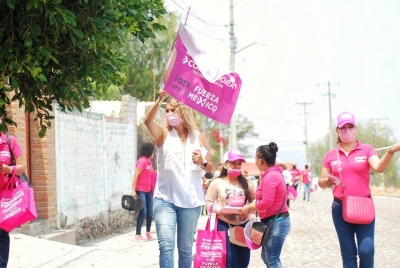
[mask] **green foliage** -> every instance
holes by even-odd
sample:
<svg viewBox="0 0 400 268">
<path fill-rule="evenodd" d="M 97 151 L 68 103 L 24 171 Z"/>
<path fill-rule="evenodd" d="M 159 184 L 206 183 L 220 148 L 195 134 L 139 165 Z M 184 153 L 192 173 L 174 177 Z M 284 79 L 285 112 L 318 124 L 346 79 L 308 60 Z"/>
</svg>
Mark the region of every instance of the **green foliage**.
<svg viewBox="0 0 400 268">
<path fill-rule="evenodd" d="M 358 120 L 357 125 L 357 140 L 371 145 L 375 148 L 379 148 L 389 146 L 396 143 L 396 139 L 393 130 L 390 126 L 371 119 L 372 120 Z M 398 159 L 398 154 L 395 154 L 392 159 L 389 165 L 382 174 L 378 174 L 372 171 L 371 172 L 371 184 L 376 185 L 394 186 L 399 188 L 400 184 L 399 171 L 400 167 Z M 310 159 L 311 166 L 314 174 L 321 175 L 322 163 L 325 155 L 329 150 L 329 134 L 326 134 L 322 139 L 309 145 L 308 152 L 308 159 Z M 379 157 L 382 157 L 385 151 L 378 151 Z M 335 140 L 337 137 L 337 133 L 335 137 Z"/>
<path fill-rule="evenodd" d="M 213 163 L 220 163 L 220 142 L 218 138 L 221 137 L 223 138 L 223 154 L 228 150 L 228 144 L 230 132 L 230 125 L 224 125 L 217 122 L 202 115 L 202 130 L 208 132 L 210 147 L 214 149 L 215 153 L 212 155 L 212 159 Z M 245 138 L 254 138 L 260 135 L 254 131 L 254 125 L 245 115 L 237 114 L 236 122 L 237 124 L 236 130 L 237 136 L 237 142 L 238 150 L 241 151 L 244 157 L 250 157 L 254 156 L 254 152 L 250 152 L 250 145 L 244 143 Z M 221 136 L 220 134 L 219 127 L 221 127 Z"/>
<path fill-rule="evenodd" d="M 166 13 L 161 0 L 99 0 L 95 1 L 81 0 L 23 0 L 19 1 L 7 0 L 0 0 L 0 71 L 0 113 L 8 124 L 13 122 L 9 120 L 5 107 L 9 101 L 5 95 L 5 91 L 14 91 L 15 95 L 12 100 L 19 100 L 19 106 L 25 105 L 26 112 L 36 114 L 40 124 L 40 137 L 44 136 L 47 128 L 51 127 L 51 122 L 53 118 L 50 114 L 53 102 L 57 103 L 61 111 L 71 111 L 74 107 L 80 111 L 89 106 L 89 97 L 105 95 L 111 84 L 121 88 L 125 82 L 123 75 L 126 66 L 130 65 L 130 59 L 123 52 L 128 40 L 133 36 L 142 42 L 146 39 L 155 37 L 155 33 L 166 28 L 154 21 Z M 7 128 L 4 123 L 2 129 Z"/>
<path fill-rule="evenodd" d="M 357 123 L 357 135 L 358 139 L 365 143 L 371 144 L 375 148 L 379 148 L 389 146 L 396 143 L 396 138 L 392 128 L 385 124 L 376 120 L 370 120 L 366 121 L 361 121 L 362 124 Z M 378 185 L 393 186 L 400 187 L 399 168 L 399 164 L 397 160 L 399 154 L 395 154 L 392 158 L 391 162 L 384 172 L 380 174 L 373 172 L 371 174 L 371 184 Z M 382 157 L 386 151 L 378 151 L 379 157 Z"/>
<path fill-rule="evenodd" d="M 176 34 L 177 33 L 171 29 L 176 29 L 178 24 L 178 16 L 171 12 L 159 21 L 170 30 L 156 33 L 156 38 L 147 40 L 142 44 L 136 39 L 130 41 L 126 50 L 127 55 L 132 64 L 130 68 L 128 68 L 126 73 L 127 79 L 124 89 L 126 94 L 130 94 L 139 100 L 146 101 L 150 101 L 155 100 L 158 96 L 159 85 L 166 62 L 167 56 Z"/>
<path fill-rule="evenodd" d="M 100 97 L 104 100 L 119 100 L 123 94 L 129 94 L 135 97 L 140 101 L 150 101 L 155 100 L 158 95 L 159 85 L 164 67 L 166 63 L 166 58 L 176 33 L 173 29 L 177 29 L 178 23 L 178 16 L 174 13 L 170 13 L 159 19 L 157 21 L 166 27 L 170 31 L 163 31 L 154 33 L 156 38 L 146 39 L 143 43 L 137 39 L 133 39 L 129 40 L 124 48 L 124 53 L 130 62 L 130 65 L 123 74 L 126 80 L 126 82 L 123 88 L 115 88 L 111 91 L 108 91 L 107 95 Z"/>
</svg>

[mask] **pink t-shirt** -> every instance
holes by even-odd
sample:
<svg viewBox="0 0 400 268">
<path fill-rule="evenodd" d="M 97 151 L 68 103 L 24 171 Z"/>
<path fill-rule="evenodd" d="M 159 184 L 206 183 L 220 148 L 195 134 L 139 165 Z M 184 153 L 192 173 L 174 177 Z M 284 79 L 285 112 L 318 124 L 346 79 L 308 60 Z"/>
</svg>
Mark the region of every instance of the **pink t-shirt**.
<svg viewBox="0 0 400 268">
<path fill-rule="evenodd" d="M 138 177 L 135 190 L 138 191 L 146 192 L 150 192 L 151 190 L 151 178 L 153 173 L 154 173 L 152 165 L 152 161 L 144 156 L 143 156 L 138 159 L 138 160 L 136 164 L 136 168 L 142 170 Z"/>
<path fill-rule="evenodd" d="M 306 184 L 311 183 L 311 171 L 307 169 L 303 170 L 302 169 L 301 173 L 303 177 L 303 181 L 302 182 Z"/>
<path fill-rule="evenodd" d="M 257 198 L 256 207 L 258 212 L 261 219 L 277 214 L 285 198 L 286 194 L 286 185 L 282 173 L 283 169 L 279 166 L 273 166 L 265 173 L 259 186 L 256 192 L 256 200 Z M 286 201 L 280 213 L 288 212 Z"/>
<path fill-rule="evenodd" d="M 156 185 L 157 179 L 157 174 L 158 173 L 154 172 L 153 173 L 151 176 L 151 187 L 152 195 L 154 195 L 154 190 Z"/>
<path fill-rule="evenodd" d="M 371 156 L 377 155 L 375 150 L 370 144 L 363 144 L 358 141 L 356 147 L 346 156 L 344 152 L 339 148 L 339 158 L 341 163 L 340 165 L 342 170 L 341 174 L 343 183 L 346 187 L 345 194 L 349 196 L 369 196 L 371 193 L 369 186 L 370 180 L 370 168 L 368 160 Z M 338 161 L 337 148 L 336 148 L 329 151 L 325 156 L 323 163 L 323 167 L 327 168 L 330 173 L 340 178 Z M 342 187 L 336 186 L 333 191 L 333 196 L 342 200 Z"/>
<path fill-rule="evenodd" d="M 292 181 L 294 185 L 297 185 L 300 179 L 301 174 L 300 169 L 299 171 L 296 167 L 296 169 L 292 169 L 288 172 L 290 172 L 292 176 Z"/>
<path fill-rule="evenodd" d="M 10 151 L 7 142 L 7 138 L 5 134 L 1 132 L 0 137 L 0 160 L 4 161 L 4 164 L 9 165 L 10 165 L 11 159 Z M 18 142 L 14 136 L 10 135 L 9 136 L 10 144 L 13 152 L 14 158 L 18 157 L 22 154 L 22 150 Z M 0 174 L 0 190 L 3 190 L 6 186 L 9 178 L 8 175 L 2 174 Z"/>
</svg>

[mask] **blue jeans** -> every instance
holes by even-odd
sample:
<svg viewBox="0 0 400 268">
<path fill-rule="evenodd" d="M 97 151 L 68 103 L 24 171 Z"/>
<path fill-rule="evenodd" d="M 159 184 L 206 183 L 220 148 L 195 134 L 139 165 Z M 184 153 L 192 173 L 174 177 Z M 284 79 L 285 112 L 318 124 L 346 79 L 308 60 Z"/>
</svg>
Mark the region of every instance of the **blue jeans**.
<svg viewBox="0 0 400 268">
<path fill-rule="evenodd" d="M 306 184 L 305 182 L 303 185 L 304 194 L 303 195 L 303 200 L 305 200 L 307 196 L 307 200 L 310 201 L 311 189 L 312 184 L 311 182 Z"/>
<path fill-rule="evenodd" d="M 291 224 L 290 217 L 286 217 L 284 218 L 276 220 L 272 228 L 270 236 L 266 246 L 262 246 L 261 257 L 265 264 L 269 263 L 268 264 L 270 268 L 281 268 L 283 267 L 280 260 L 280 256 L 285 239 L 289 232 L 291 228 Z"/>
<path fill-rule="evenodd" d="M 10 247 L 10 240 L 9 233 L 1 229 L 0 230 L 0 268 L 6 268 L 8 263 Z"/>
<path fill-rule="evenodd" d="M 136 235 L 141 235 L 141 230 L 144 219 L 146 216 L 146 232 L 150 232 L 153 214 L 153 199 L 152 192 L 150 191 L 148 192 L 136 191 L 137 196 L 139 196 L 143 201 L 143 207 L 141 210 L 137 219 L 136 231 Z"/>
<path fill-rule="evenodd" d="M 174 268 L 175 233 L 177 233 L 178 261 L 178 268 L 191 268 L 192 264 L 192 251 L 194 234 L 196 230 L 198 218 L 200 214 L 201 206 L 190 208 L 183 208 L 175 206 L 173 203 L 169 203 L 160 198 L 154 198 L 154 215 L 160 254 L 159 260 L 160 268 Z"/>
<path fill-rule="evenodd" d="M 360 268 L 374 268 L 374 238 L 375 220 L 369 224 L 354 224 L 346 222 L 343 218 L 342 213 L 342 205 L 339 203 L 334 201 L 332 204 L 332 217 L 339 241 L 343 264 L 343 268 L 357 268 L 357 251 L 360 259 Z M 357 239 L 357 245 L 355 239 L 355 235 Z M 358 244 L 358 250 L 356 249 Z"/>
<path fill-rule="evenodd" d="M 229 224 L 221 220 L 218 220 L 218 225 L 217 230 L 220 231 L 226 231 L 227 251 L 227 259 L 226 268 L 247 268 L 249 264 L 250 260 L 250 249 L 246 247 L 243 247 L 230 243 L 228 234 Z M 241 225 L 239 226 L 245 227 L 245 224 Z"/>
</svg>

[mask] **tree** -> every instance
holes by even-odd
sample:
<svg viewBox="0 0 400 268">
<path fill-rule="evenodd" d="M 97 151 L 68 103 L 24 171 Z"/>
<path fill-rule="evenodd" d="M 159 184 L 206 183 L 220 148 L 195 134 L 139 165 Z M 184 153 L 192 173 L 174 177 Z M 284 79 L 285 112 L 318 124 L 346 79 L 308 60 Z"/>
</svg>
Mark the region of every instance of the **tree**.
<svg viewBox="0 0 400 268">
<path fill-rule="evenodd" d="M 155 38 L 155 32 L 167 29 L 156 21 L 166 13 L 162 0 L 99 0 L 95 1 L 81 0 L 0 0 L 0 11 L 2 15 L 0 19 L 0 112 L 5 122 L 0 126 L 0 130 L 5 131 L 8 124 L 16 124 L 8 115 L 4 105 L 10 102 L 4 93 L 14 91 L 13 100 L 19 100 L 20 106 L 25 105 L 25 111 L 29 113 L 37 112 L 35 120 L 39 120 L 40 127 L 39 136 L 43 137 L 53 118 L 50 114 L 53 102 L 57 104 L 61 111 L 71 111 L 74 107 L 81 111 L 89 106 L 89 98 L 105 94 L 111 84 L 121 88 L 125 81 L 122 75 L 130 62 L 128 57 L 124 53 L 127 41 L 133 36 L 142 42 L 146 39 Z"/>
<path fill-rule="evenodd" d="M 158 96 L 158 85 L 161 79 L 166 62 L 167 55 L 177 32 L 171 30 L 156 33 L 156 38 L 147 40 L 141 45 L 137 39 L 132 40 L 129 44 L 127 53 L 132 62 L 132 66 L 127 69 L 127 82 L 125 85 L 125 94 L 130 94 L 139 100 L 146 101 L 150 101 L 155 100 Z M 174 13 L 168 13 L 160 22 L 169 29 L 176 29 L 178 24 L 178 16 Z"/>
<path fill-rule="evenodd" d="M 224 147 L 223 149 L 223 153 L 227 152 L 228 147 L 228 143 L 230 131 L 229 125 L 224 125 L 204 116 L 202 116 L 202 130 L 208 132 L 210 147 L 216 151 L 212 156 L 212 160 L 215 164 L 220 162 L 220 154 L 219 150 L 221 141 Z M 245 116 L 237 113 L 237 132 L 238 150 L 240 150 L 245 157 L 249 157 L 253 156 L 254 152 L 250 152 L 250 145 L 245 144 L 244 140 L 247 138 L 252 138 L 257 137 L 260 135 L 254 131 L 254 124 Z M 221 124 L 221 133 L 219 128 Z"/>
<path fill-rule="evenodd" d="M 377 127 L 377 124 L 375 120 L 358 120 L 357 125 L 357 139 L 364 143 L 370 144 L 375 148 L 385 147 L 396 143 L 396 139 L 392 128 L 388 125 L 383 124 Z M 381 175 L 372 171 L 371 172 L 371 184 L 375 185 L 396 186 L 396 187 L 400 186 L 399 171 L 400 166 L 398 162 L 398 157 L 396 153 L 395 155 L 387 168 Z M 308 158 L 310 160 L 313 171 L 316 174 L 321 174 L 322 164 L 325 155 L 329 150 L 329 134 L 326 134 L 322 139 L 309 145 L 309 153 Z M 385 151 L 378 151 L 378 154 L 381 158 Z"/>
<path fill-rule="evenodd" d="M 135 97 L 140 101 L 151 101 L 156 99 L 158 95 L 158 85 L 160 81 L 162 73 L 166 63 L 166 58 L 175 37 L 176 32 L 172 30 L 167 31 L 162 31 L 155 33 L 156 39 L 146 39 L 143 44 L 139 39 L 130 39 L 125 48 L 125 53 L 129 59 L 131 64 L 125 71 L 124 76 L 126 78 L 126 82 L 123 88 L 114 87 L 108 90 L 107 94 L 101 97 L 102 100 L 120 100 L 123 94 L 129 94 Z M 169 13 L 157 21 L 168 29 L 176 29 L 178 24 L 178 16 L 174 13 Z"/>
</svg>

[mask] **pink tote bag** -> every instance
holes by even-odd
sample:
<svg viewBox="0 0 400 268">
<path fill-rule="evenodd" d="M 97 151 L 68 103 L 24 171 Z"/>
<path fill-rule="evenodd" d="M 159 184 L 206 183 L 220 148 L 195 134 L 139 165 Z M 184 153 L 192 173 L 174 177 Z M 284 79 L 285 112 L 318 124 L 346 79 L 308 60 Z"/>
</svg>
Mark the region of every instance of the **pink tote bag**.
<svg viewBox="0 0 400 268">
<path fill-rule="evenodd" d="M 33 189 L 29 187 L 28 182 L 22 182 L 19 177 L 15 176 L 15 170 L 14 168 L 12 177 L 9 181 L 4 191 L 0 191 L 0 229 L 10 232 L 15 228 L 21 225 L 37 218 L 36 205 L 35 205 Z"/>
<path fill-rule="evenodd" d="M 227 250 L 226 241 L 226 231 L 217 231 L 218 216 L 210 211 L 209 219 L 206 226 L 205 230 L 198 230 L 196 245 L 196 256 L 194 260 L 194 268 L 212 268 L 217 267 L 226 268 L 226 254 Z M 211 223 L 214 223 L 214 226 L 211 226 Z M 212 219 L 215 218 L 215 220 Z"/>
</svg>

